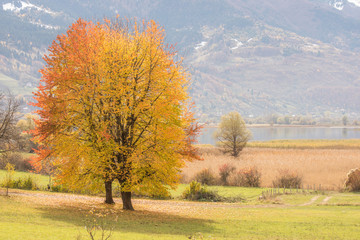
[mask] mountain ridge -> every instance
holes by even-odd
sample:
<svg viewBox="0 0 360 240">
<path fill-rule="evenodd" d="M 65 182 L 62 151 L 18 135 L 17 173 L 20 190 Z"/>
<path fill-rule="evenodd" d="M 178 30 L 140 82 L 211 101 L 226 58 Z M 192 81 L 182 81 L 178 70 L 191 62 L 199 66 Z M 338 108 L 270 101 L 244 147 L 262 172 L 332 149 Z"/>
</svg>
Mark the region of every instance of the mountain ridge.
<svg viewBox="0 0 360 240">
<path fill-rule="evenodd" d="M 197 114 L 201 121 L 218 121 L 220 115 L 235 110 L 246 116 L 260 116 L 274 113 L 283 114 L 308 114 L 319 116 L 328 111 L 340 114 L 348 113 L 359 117 L 359 108 L 356 104 L 360 98 L 358 92 L 360 85 L 360 69 L 356 63 L 360 53 L 360 1 L 351 0 L 302 0 L 296 1 L 276 0 L 272 1 L 224 0 L 193 0 L 189 1 L 141 0 L 113 0 L 105 2 L 99 0 L 89 1 L 84 0 L 53 2 L 41 0 L 20 1 L 0 0 L 0 72 L 17 80 L 22 88 L 32 90 L 38 83 L 39 75 L 38 70 L 43 64 L 41 57 L 57 34 L 64 33 L 69 25 L 79 17 L 95 21 L 106 16 L 111 18 L 116 15 L 149 19 L 154 19 L 165 28 L 168 42 L 177 44 L 180 54 L 185 57 L 185 64 L 193 76 L 191 94 L 196 104 Z"/>
</svg>

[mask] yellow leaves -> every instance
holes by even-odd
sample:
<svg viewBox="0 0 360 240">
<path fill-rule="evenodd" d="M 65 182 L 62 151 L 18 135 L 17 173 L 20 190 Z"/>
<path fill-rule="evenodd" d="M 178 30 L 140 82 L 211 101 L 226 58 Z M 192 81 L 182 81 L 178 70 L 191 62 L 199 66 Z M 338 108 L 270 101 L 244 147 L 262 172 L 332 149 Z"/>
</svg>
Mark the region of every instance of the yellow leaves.
<svg viewBox="0 0 360 240">
<path fill-rule="evenodd" d="M 52 162 L 57 165 L 59 178 L 71 185 L 76 181 L 81 185 L 106 179 L 121 181 L 122 187 L 131 189 L 137 185 L 148 184 L 160 189 L 163 184 L 173 186 L 178 180 L 178 169 L 183 166 L 184 150 L 189 142 L 185 129 L 194 122 L 193 115 L 189 113 L 187 88 L 189 83 L 189 76 L 182 67 L 181 63 L 174 60 L 175 52 L 173 47 L 164 44 L 164 30 L 153 21 L 145 22 L 115 22 L 105 19 L 103 23 L 94 24 L 80 19 L 71 26 L 66 35 L 60 36 L 49 49 L 50 55 L 45 57 L 47 65 L 42 71 L 42 83 L 36 96 L 38 103 L 33 105 L 42 108 L 39 112 L 41 120 L 37 122 L 37 136 L 47 148 L 52 150 Z"/>
</svg>

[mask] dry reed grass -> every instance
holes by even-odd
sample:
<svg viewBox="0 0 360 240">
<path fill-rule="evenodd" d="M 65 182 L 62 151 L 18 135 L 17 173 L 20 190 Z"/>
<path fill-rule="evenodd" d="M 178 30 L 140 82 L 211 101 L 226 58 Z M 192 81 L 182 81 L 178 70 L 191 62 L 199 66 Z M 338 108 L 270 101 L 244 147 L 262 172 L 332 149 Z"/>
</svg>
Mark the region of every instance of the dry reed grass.
<svg viewBox="0 0 360 240">
<path fill-rule="evenodd" d="M 351 139 L 329 140 L 315 140 L 300 139 L 296 140 L 282 140 L 260 141 L 253 141 L 247 143 L 247 147 L 262 148 L 270 148 L 293 149 L 360 149 L 360 139 Z"/>
<path fill-rule="evenodd" d="M 273 181 L 278 174 L 278 171 L 286 169 L 299 173 L 303 178 L 303 182 L 304 186 L 310 185 L 310 186 L 322 184 L 322 188 L 329 189 L 335 189 L 342 188 L 349 170 L 355 168 L 360 167 L 360 149 L 277 149 L 255 148 L 245 148 L 238 158 L 223 155 L 220 150 L 214 147 L 202 146 L 200 152 L 204 160 L 187 163 L 187 166 L 182 170 L 186 180 L 190 181 L 197 172 L 205 168 L 212 169 L 216 174 L 220 166 L 226 163 L 234 165 L 237 169 L 255 166 L 262 173 L 261 182 L 261 186 L 266 187 L 271 187 Z"/>
</svg>

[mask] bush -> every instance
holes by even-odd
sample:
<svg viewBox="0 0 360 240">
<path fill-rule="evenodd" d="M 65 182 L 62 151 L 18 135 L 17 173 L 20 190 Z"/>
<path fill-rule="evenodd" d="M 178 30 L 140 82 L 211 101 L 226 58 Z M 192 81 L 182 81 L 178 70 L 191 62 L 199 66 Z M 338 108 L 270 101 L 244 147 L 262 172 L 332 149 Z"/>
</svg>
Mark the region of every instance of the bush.
<svg viewBox="0 0 360 240">
<path fill-rule="evenodd" d="M 6 153 L 8 154 L 3 154 L 0 159 L 0 169 L 5 169 L 6 164 L 9 163 L 15 166 L 15 169 L 21 171 L 27 171 L 34 170 L 29 162 L 29 159 L 24 159 L 22 155 L 19 153 Z"/>
<path fill-rule="evenodd" d="M 34 190 L 37 189 L 36 183 L 35 182 L 31 176 L 29 176 L 23 180 L 22 189 L 30 190 Z"/>
<path fill-rule="evenodd" d="M 211 185 L 215 185 L 216 183 L 216 178 L 213 173 L 210 169 L 203 169 L 195 175 L 194 180 L 201 183 L 202 184 Z"/>
<path fill-rule="evenodd" d="M 279 174 L 275 180 L 273 181 L 273 185 L 274 187 L 287 188 L 296 188 L 301 186 L 302 184 L 302 178 L 298 173 L 289 171 L 290 170 L 281 170 L 280 169 Z"/>
<path fill-rule="evenodd" d="M 349 190 L 350 191 L 360 191 L 360 170 L 358 167 L 357 169 L 353 169 L 347 174 L 347 178 L 345 182 L 345 188 Z"/>
<path fill-rule="evenodd" d="M 23 180 L 20 178 L 16 179 L 18 180 L 14 180 L 11 182 L 11 186 L 9 187 L 17 189 L 21 189 L 23 184 Z"/>
<path fill-rule="evenodd" d="M 23 159 L 23 160 L 21 164 L 21 166 L 19 166 L 18 170 L 23 171 L 33 171 L 34 169 L 30 162 L 31 159 L 30 158 L 27 158 Z"/>
<path fill-rule="evenodd" d="M 251 167 L 253 168 L 243 169 L 239 170 L 235 176 L 234 175 L 234 180 L 233 185 L 237 186 L 248 187 L 260 187 L 260 184 L 261 174 L 257 169 L 256 167 Z"/>
<path fill-rule="evenodd" d="M 206 188 L 206 186 L 202 186 L 201 183 L 194 181 L 192 181 L 187 188 L 183 193 L 182 196 L 184 199 L 193 200 L 212 201 L 216 202 L 222 200 L 220 196 L 215 192 L 211 191 Z"/>
<path fill-rule="evenodd" d="M 233 166 L 228 164 L 222 164 L 224 165 L 220 166 L 219 171 L 220 179 L 220 183 L 225 186 L 229 185 L 228 183 L 228 179 L 231 174 L 232 173 L 237 169 Z"/>
<path fill-rule="evenodd" d="M 9 188 L 21 189 L 30 190 L 34 190 L 38 189 L 36 182 L 31 176 L 27 176 L 29 177 L 15 179 L 10 181 L 8 187 L 9 185 Z M 2 185 L 5 186 L 4 182 Z"/>
<path fill-rule="evenodd" d="M 60 184 L 55 184 L 50 186 L 50 191 L 53 192 L 63 192 L 65 193 L 70 192 L 69 189 Z"/>
<path fill-rule="evenodd" d="M 147 184 L 138 187 L 132 191 L 133 195 L 137 197 L 143 197 L 155 199 L 171 199 L 171 196 L 167 188 L 164 187 L 160 185 L 151 185 L 153 184 L 147 185 Z M 119 194 L 120 196 L 120 191 Z"/>
</svg>

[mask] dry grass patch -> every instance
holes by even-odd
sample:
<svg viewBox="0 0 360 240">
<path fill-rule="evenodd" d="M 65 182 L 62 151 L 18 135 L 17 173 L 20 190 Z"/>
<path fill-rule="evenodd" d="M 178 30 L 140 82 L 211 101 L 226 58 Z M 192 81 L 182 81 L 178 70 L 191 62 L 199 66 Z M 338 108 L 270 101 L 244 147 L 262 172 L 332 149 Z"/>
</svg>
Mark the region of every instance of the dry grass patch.
<svg viewBox="0 0 360 240">
<path fill-rule="evenodd" d="M 256 141 L 248 142 L 247 147 L 258 148 L 272 148 L 293 149 L 360 149 L 360 139 L 351 139 L 329 140 L 323 140 L 325 139 L 317 140 L 300 139 L 296 140 L 282 140 L 260 141 Z"/>
<path fill-rule="evenodd" d="M 281 170 L 287 169 L 291 171 L 296 171 L 299 175 L 303 177 L 303 185 L 308 185 L 321 184 L 323 188 L 332 189 L 342 188 L 349 170 L 354 168 L 359 167 L 360 150 L 356 149 L 279 149 L 257 148 L 247 148 L 242 151 L 240 157 L 236 158 L 224 155 L 217 148 L 206 146 L 202 146 L 200 151 L 204 160 L 188 163 L 183 172 L 185 179 L 191 179 L 198 172 L 205 168 L 212 169 L 216 174 L 221 165 L 226 164 L 230 164 L 236 167 L 237 169 L 255 166 L 261 173 L 261 186 L 266 187 L 271 187 L 273 181 Z"/>
</svg>

